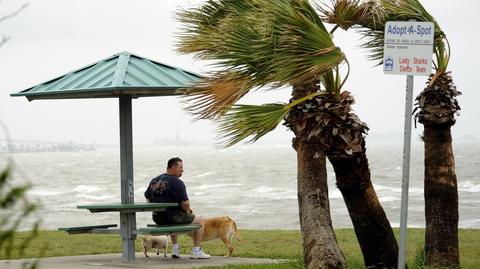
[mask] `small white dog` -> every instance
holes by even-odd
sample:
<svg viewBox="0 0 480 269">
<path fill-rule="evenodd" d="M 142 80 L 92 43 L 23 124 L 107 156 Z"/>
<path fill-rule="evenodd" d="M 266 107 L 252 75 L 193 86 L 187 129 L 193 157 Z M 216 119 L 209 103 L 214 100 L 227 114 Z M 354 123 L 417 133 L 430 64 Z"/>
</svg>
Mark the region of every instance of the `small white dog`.
<svg viewBox="0 0 480 269">
<path fill-rule="evenodd" d="M 149 257 L 147 253 L 150 249 L 155 248 L 157 249 L 157 255 L 159 255 L 160 249 L 164 249 L 164 257 L 167 257 L 167 250 L 169 239 L 169 237 L 165 235 L 161 236 L 157 236 L 145 235 L 147 236 L 142 236 L 144 252 L 145 257 Z"/>
</svg>

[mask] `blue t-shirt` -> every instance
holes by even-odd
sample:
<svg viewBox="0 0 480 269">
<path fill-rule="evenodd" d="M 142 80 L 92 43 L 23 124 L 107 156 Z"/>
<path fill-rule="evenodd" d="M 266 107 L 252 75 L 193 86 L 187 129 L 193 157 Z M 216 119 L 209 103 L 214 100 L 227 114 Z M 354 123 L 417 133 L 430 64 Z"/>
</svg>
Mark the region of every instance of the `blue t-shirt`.
<svg viewBox="0 0 480 269">
<path fill-rule="evenodd" d="M 181 202 L 189 200 L 186 190 L 186 187 L 182 180 L 175 176 L 165 173 L 152 179 L 147 189 L 144 194 L 147 199 L 151 202 L 162 203 L 179 203 L 179 208 L 181 208 L 180 204 Z"/>
</svg>

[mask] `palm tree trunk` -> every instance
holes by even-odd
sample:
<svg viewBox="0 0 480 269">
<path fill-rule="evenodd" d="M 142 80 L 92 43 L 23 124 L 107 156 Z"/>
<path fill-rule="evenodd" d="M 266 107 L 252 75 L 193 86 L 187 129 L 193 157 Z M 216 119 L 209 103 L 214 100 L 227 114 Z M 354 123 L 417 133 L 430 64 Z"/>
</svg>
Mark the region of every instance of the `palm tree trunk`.
<svg viewBox="0 0 480 269">
<path fill-rule="evenodd" d="M 294 147 L 297 152 L 298 175 L 297 173 L 299 213 L 303 244 L 304 261 L 306 268 L 312 269 L 329 268 L 346 268 L 346 264 L 345 259 L 337 242 L 332 225 L 329 205 L 325 154 L 321 154 L 319 146 L 314 144 L 309 144 L 298 141 L 294 143 Z"/>
<path fill-rule="evenodd" d="M 458 198 L 457 181 L 455 171 L 455 164 L 452 146 L 451 128 L 456 122 L 455 115 L 460 109 L 456 96 L 462 94 L 456 89 L 450 72 L 439 73 L 430 75 L 427 86 L 417 97 L 415 118 L 424 125 L 424 159 L 425 171 L 424 188 L 426 224 L 425 237 L 425 251 L 426 265 L 454 268 L 459 267 L 458 233 Z"/>
<path fill-rule="evenodd" d="M 450 125 L 424 125 L 425 169 L 424 194 L 425 200 L 425 215 L 426 219 L 425 242 L 425 252 L 426 264 L 430 266 L 437 266 L 455 268 L 459 268 L 458 231 L 458 200 L 457 183 L 452 145 L 451 129 Z"/>
<path fill-rule="evenodd" d="M 315 162 L 314 157 L 319 154 L 327 156 L 332 164 L 336 174 L 337 185 L 342 193 L 362 251 L 367 268 L 396 268 L 398 257 L 398 246 L 389 222 L 373 188 L 371 181 L 367 158 L 365 154 L 365 142 L 362 135 L 369 129 L 351 110 L 354 99 L 349 92 L 344 91 L 338 97 L 327 95 L 312 99 L 309 103 L 305 104 L 290 112 L 287 119 L 287 124 L 294 132 L 297 138 L 307 138 L 301 141 L 311 142 L 303 154 L 301 151 L 302 147 L 298 146 L 299 194 L 299 200 L 307 198 L 312 199 L 308 203 L 321 205 L 320 201 L 315 201 L 315 194 L 319 194 L 321 188 L 309 185 L 307 190 L 318 192 L 304 194 L 301 190 L 301 177 L 313 176 L 305 173 L 321 168 L 314 169 L 310 167 L 308 161 Z M 293 99 L 297 99 L 317 90 L 318 85 L 294 85 Z M 308 235 L 304 235 L 305 260 L 308 261 L 309 241 Z M 308 223 L 304 223 L 302 229 L 308 229 Z"/>
<path fill-rule="evenodd" d="M 333 155 L 328 157 L 333 166 L 336 175 L 337 185 L 342 194 L 348 210 L 363 255 L 366 268 L 396 268 L 398 260 L 398 245 L 389 222 L 383 209 L 378 199 L 370 178 L 370 174 L 368 162 L 365 152 L 365 143 L 363 140 L 362 145 L 363 151 L 354 154 L 347 157 L 344 155 Z"/>
</svg>

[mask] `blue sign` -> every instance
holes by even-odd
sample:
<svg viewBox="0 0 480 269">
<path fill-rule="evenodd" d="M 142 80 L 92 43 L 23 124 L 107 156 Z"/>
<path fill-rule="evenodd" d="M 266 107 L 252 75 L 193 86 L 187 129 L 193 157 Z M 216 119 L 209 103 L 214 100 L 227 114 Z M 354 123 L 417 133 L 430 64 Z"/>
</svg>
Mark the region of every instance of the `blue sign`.
<svg viewBox="0 0 480 269">
<path fill-rule="evenodd" d="M 384 71 L 392 71 L 394 66 L 394 61 L 392 57 L 391 56 L 387 56 L 385 59 L 384 64 Z"/>
</svg>

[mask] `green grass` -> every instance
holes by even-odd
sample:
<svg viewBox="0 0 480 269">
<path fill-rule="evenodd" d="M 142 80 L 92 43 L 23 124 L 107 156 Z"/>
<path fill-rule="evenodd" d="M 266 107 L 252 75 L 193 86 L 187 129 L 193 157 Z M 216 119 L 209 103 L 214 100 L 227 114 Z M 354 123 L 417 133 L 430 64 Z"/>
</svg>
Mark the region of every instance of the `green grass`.
<svg viewBox="0 0 480 269">
<path fill-rule="evenodd" d="M 299 231 L 274 230 L 263 231 L 257 230 L 241 230 L 240 232 L 244 240 L 242 243 L 234 242 L 234 256 L 247 257 L 291 259 L 287 264 L 272 265 L 241 265 L 221 267 L 230 269 L 303 268 L 301 238 Z M 105 235 L 91 234 L 69 235 L 63 232 L 51 231 L 40 231 L 39 236 L 34 239 L 21 257 L 16 254 L 11 258 L 23 258 L 78 255 L 109 253 L 121 253 L 121 240 L 118 235 Z M 480 268 L 480 260 L 477 255 L 480 251 L 480 230 L 459 230 L 461 261 L 462 269 L 473 269 Z M 362 256 L 359 247 L 352 229 L 336 229 L 337 239 L 346 257 L 348 264 L 348 268 L 364 268 Z M 420 268 L 414 265 L 419 258 L 423 244 L 424 229 L 408 229 L 408 251 L 407 255 L 410 268 Z M 220 240 L 203 242 L 203 247 L 208 254 L 223 256 L 226 252 L 226 248 Z M 185 236 L 180 236 L 181 253 L 188 253 L 192 246 L 192 240 Z M 141 251 L 141 240 L 138 239 L 136 245 L 137 251 Z M 26 232 L 19 232 L 18 237 L 26 237 Z M 0 259 L 6 259 L 6 257 L 0 255 Z M 395 232 L 398 239 L 398 228 Z"/>
</svg>

